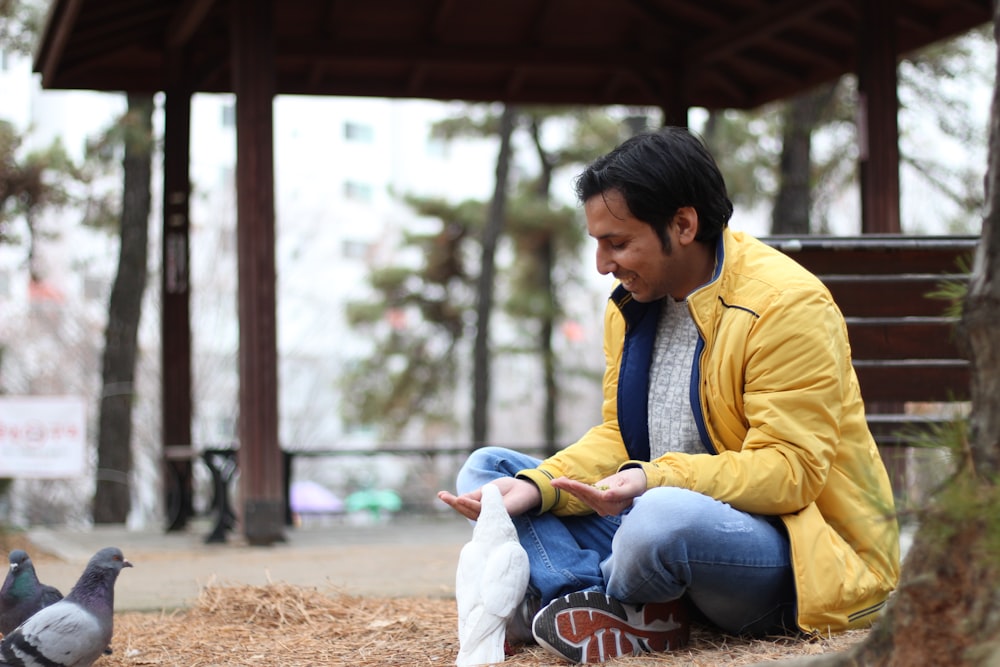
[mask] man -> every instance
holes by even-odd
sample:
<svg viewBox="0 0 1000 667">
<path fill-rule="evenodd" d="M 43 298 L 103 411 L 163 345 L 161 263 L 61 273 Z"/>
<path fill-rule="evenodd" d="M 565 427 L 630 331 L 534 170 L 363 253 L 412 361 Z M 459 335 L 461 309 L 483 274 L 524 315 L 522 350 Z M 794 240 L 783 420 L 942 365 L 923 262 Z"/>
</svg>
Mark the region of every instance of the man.
<svg viewBox="0 0 1000 667">
<path fill-rule="evenodd" d="M 528 641 L 526 626 L 541 645 L 574 662 L 597 662 L 642 651 L 672 649 L 686 641 L 687 615 L 730 634 L 825 633 L 870 625 L 899 580 L 899 543 L 890 482 L 867 425 L 843 317 L 823 283 L 789 258 L 745 234 L 728 229 L 732 206 L 715 162 L 700 141 L 685 128 L 668 128 L 631 138 L 586 168 L 575 184 L 596 249 L 597 271 L 618 278 L 605 314 L 603 420 L 572 445 L 543 461 L 495 446 L 474 451 L 458 474 L 457 495 L 441 491 L 439 497 L 469 519 L 477 518 L 483 483 L 499 485 L 532 566 L 523 612 L 508 625 L 508 640 Z"/>
</svg>

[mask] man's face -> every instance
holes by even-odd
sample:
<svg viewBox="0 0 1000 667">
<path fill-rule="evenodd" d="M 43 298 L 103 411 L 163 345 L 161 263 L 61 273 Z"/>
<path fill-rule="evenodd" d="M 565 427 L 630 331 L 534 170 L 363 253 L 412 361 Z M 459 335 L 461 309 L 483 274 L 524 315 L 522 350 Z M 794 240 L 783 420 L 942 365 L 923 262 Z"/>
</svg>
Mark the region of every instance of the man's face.
<svg viewBox="0 0 1000 667">
<path fill-rule="evenodd" d="M 635 218 L 618 192 L 611 191 L 592 197 L 584 203 L 584 207 L 589 235 L 597 241 L 596 261 L 597 269 L 602 275 L 613 274 L 638 302 L 651 302 L 672 294 L 679 299 L 674 293 L 682 283 L 676 273 L 679 268 L 673 260 L 675 244 L 666 250 L 651 226 Z M 668 229 L 668 237 L 672 239 L 674 232 L 672 223 Z"/>
</svg>

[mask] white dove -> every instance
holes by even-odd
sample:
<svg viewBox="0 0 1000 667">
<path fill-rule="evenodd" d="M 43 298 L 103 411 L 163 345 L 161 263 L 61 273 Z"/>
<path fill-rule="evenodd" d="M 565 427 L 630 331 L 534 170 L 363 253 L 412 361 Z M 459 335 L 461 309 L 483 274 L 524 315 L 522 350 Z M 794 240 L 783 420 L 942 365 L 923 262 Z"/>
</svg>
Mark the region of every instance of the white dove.
<svg viewBox="0 0 1000 667">
<path fill-rule="evenodd" d="M 504 659 L 504 642 L 506 625 L 525 595 L 529 576 L 529 566 L 527 554 L 519 542 L 514 525 L 504 506 L 500 489 L 491 483 L 483 486 L 481 512 L 473 530 L 472 539 L 461 549 L 456 576 L 456 598 L 458 613 L 458 631 L 460 648 L 456 662 L 457 667 L 501 663 Z"/>
</svg>

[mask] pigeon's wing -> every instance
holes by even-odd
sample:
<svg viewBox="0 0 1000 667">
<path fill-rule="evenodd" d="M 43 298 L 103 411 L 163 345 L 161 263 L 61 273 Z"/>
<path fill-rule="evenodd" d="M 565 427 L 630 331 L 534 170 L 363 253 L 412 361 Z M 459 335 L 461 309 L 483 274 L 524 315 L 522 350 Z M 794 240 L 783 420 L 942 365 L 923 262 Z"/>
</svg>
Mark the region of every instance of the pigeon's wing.
<svg viewBox="0 0 1000 667">
<path fill-rule="evenodd" d="M 18 606 L 11 604 L 5 604 L 0 607 L 0 635 L 5 635 L 9 633 L 20 624 L 23 614 Z"/>
<path fill-rule="evenodd" d="M 55 587 L 44 585 L 39 585 L 29 598 L 18 599 L 13 605 L 7 605 L 0 608 L 0 633 L 8 634 L 23 622 L 42 609 L 61 600 L 63 596 Z"/>
<path fill-rule="evenodd" d="M 480 584 L 484 560 L 488 557 L 488 552 L 482 544 L 470 540 L 461 550 L 456 571 L 456 586 L 455 591 L 459 625 L 459 634 L 462 635 L 462 627 L 471 614 L 473 609 L 480 604 L 481 591 Z"/>
<path fill-rule="evenodd" d="M 529 573 L 528 557 L 523 547 L 518 542 L 507 542 L 493 548 L 489 556 L 483 564 L 481 575 L 482 590 L 481 597 L 486 610 L 493 615 L 508 618 L 524 597 L 528 583 Z"/>
<path fill-rule="evenodd" d="M 40 599 L 41 607 L 46 607 L 63 599 L 62 593 L 56 588 L 52 586 L 42 584 L 40 592 Z"/>
<path fill-rule="evenodd" d="M 463 621 L 460 615 L 459 641 L 464 650 L 475 651 L 475 647 L 488 641 L 497 633 L 502 633 L 510 616 L 524 597 L 528 581 L 528 566 L 527 555 L 518 543 L 505 543 L 492 548 L 489 556 L 483 561 L 478 574 L 477 597 L 469 607 Z"/>
<path fill-rule="evenodd" d="M 28 667 L 89 667 L 102 653 L 107 644 L 104 630 L 94 614 L 72 602 L 61 601 L 43 609 L 27 620 L 8 637 L 4 639 L 2 655 L 10 664 Z"/>
</svg>

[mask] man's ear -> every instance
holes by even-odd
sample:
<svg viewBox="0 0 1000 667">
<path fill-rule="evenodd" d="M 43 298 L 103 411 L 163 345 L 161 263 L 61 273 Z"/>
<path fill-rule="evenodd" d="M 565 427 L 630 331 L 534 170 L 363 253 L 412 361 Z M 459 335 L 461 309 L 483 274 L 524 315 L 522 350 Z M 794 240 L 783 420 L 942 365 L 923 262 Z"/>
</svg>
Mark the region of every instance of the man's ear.
<svg viewBox="0 0 1000 667">
<path fill-rule="evenodd" d="M 673 226 L 675 227 L 678 241 L 681 245 L 686 245 L 694 242 L 699 229 L 699 221 L 697 211 L 692 207 L 680 207 L 676 213 L 673 222 Z"/>
</svg>

